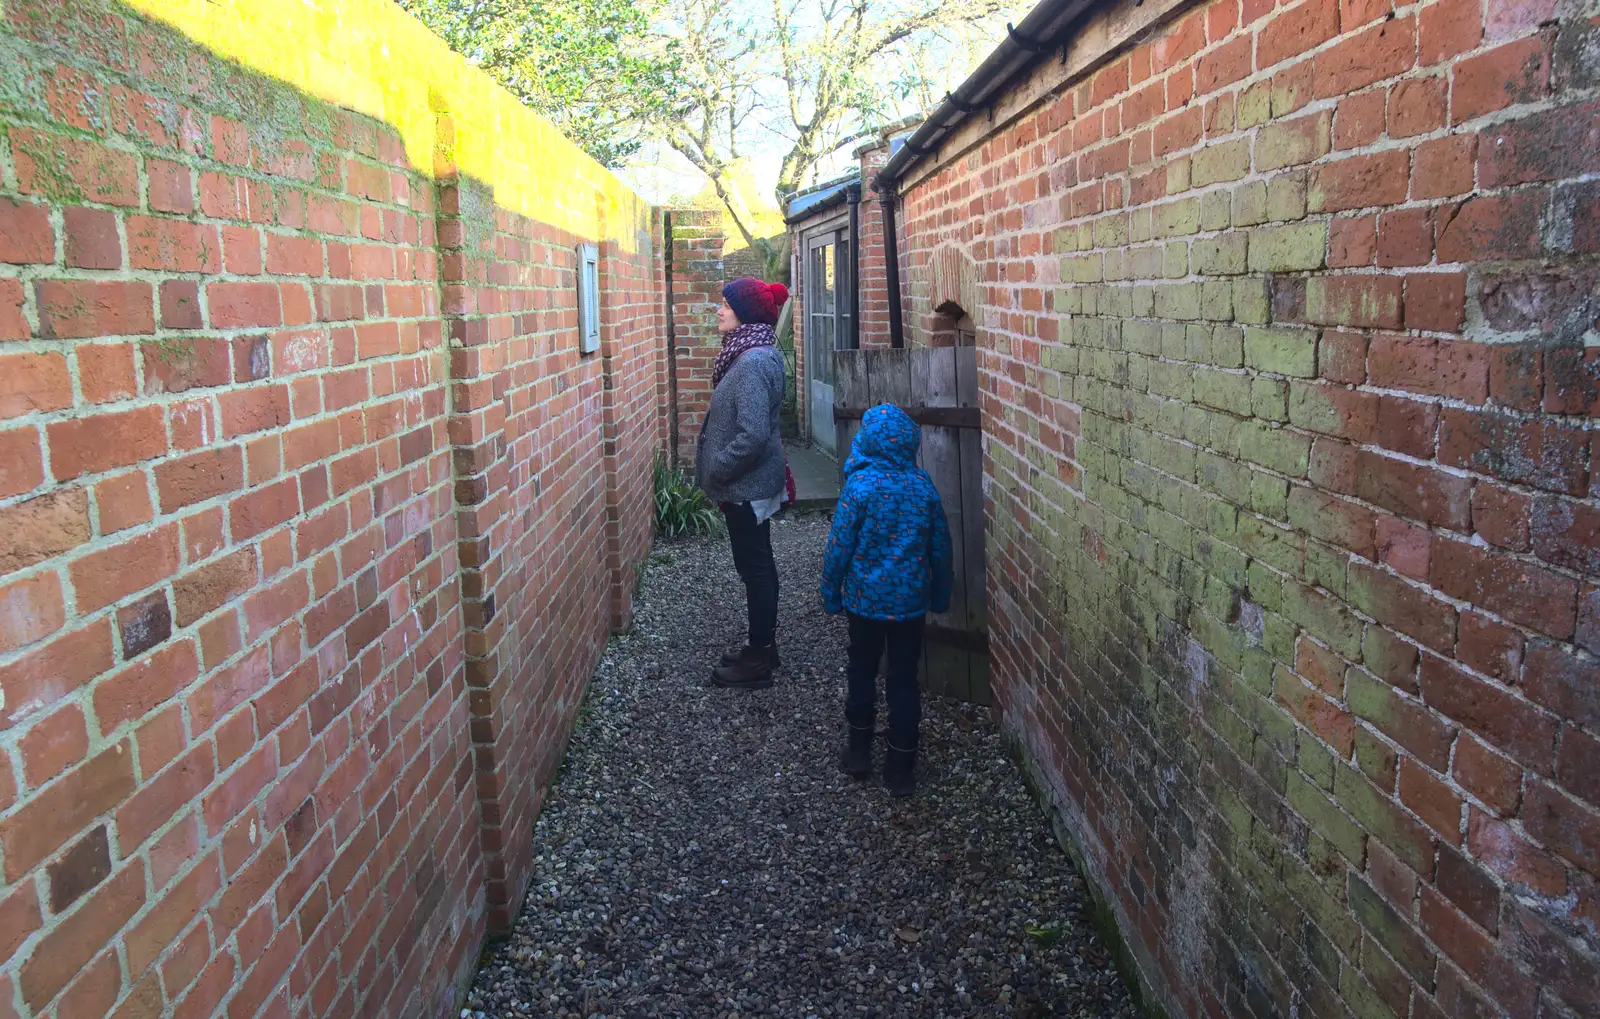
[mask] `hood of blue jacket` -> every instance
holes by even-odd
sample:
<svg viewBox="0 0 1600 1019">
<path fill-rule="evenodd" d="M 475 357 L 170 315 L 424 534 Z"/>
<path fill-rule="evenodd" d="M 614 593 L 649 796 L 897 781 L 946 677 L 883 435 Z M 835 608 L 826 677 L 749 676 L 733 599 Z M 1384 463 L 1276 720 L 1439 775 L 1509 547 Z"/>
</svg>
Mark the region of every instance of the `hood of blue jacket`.
<svg viewBox="0 0 1600 1019">
<path fill-rule="evenodd" d="M 903 410 L 891 404 L 881 404 L 867 410 L 863 416 L 862 425 L 854 440 L 851 453 L 845 467 L 846 475 L 868 468 L 886 471 L 901 471 L 914 469 L 920 442 L 920 428 Z"/>
</svg>

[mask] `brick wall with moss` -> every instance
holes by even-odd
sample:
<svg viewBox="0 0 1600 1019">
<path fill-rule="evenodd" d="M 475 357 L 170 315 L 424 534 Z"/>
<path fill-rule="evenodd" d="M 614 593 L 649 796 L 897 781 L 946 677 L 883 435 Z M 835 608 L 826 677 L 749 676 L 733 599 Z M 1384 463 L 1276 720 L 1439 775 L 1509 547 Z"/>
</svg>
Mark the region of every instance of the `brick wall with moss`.
<svg viewBox="0 0 1600 1019">
<path fill-rule="evenodd" d="M 956 244 L 977 264 L 984 306 L 973 311 L 981 350 L 994 683 L 1001 714 L 1101 891 L 1153 996 L 1173 1015 L 1593 1016 L 1600 1004 L 1600 320 L 1600 12 L 1583 0 L 1298 0 L 1103 4 L 1029 77 L 914 169 L 903 190 L 912 328 L 926 342 L 935 251 Z"/>
</svg>

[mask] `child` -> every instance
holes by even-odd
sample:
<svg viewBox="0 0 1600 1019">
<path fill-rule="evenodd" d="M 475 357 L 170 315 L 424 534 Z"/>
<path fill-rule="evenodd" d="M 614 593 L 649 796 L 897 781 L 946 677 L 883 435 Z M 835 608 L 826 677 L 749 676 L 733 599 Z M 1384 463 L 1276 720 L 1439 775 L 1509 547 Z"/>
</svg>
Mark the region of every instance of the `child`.
<svg viewBox="0 0 1600 1019">
<path fill-rule="evenodd" d="M 900 408 L 885 404 L 867 410 L 845 466 L 846 481 L 835 513 L 823 567 L 819 593 L 828 614 L 848 613 L 849 633 L 846 714 L 849 741 L 840 767 L 855 778 L 870 775 L 878 664 L 887 644 L 888 666 L 886 689 L 889 720 L 889 745 L 884 768 L 884 782 L 894 797 L 908 796 L 914 791 L 913 773 L 921 712 L 918 672 L 926 611 L 948 611 L 951 583 L 951 541 L 941 500 L 929 476 L 914 463 L 920 442 L 920 427 Z"/>
</svg>

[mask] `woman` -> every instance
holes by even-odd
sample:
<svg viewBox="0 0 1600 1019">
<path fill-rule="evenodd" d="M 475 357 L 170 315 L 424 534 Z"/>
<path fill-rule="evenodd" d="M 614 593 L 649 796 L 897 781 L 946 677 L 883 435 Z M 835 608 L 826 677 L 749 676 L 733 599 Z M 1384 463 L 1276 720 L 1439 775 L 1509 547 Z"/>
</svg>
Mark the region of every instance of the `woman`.
<svg viewBox="0 0 1600 1019">
<path fill-rule="evenodd" d="M 775 642 L 779 586 L 770 540 L 770 519 L 784 501 L 788 471 L 779 428 L 779 415 L 785 389 L 785 364 L 775 345 L 774 323 L 789 294 L 786 287 L 746 277 L 731 281 L 722 290 L 724 300 L 717 313 L 717 328 L 724 338 L 713 368 L 713 396 L 697 444 L 696 483 L 719 504 L 725 517 L 735 565 L 746 590 L 748 614 L 748 643 L 742 650 L 725 656 L 711 678 L 714 686 L 753 689 L 771 686 L 778 658 Z"/>
</svg>

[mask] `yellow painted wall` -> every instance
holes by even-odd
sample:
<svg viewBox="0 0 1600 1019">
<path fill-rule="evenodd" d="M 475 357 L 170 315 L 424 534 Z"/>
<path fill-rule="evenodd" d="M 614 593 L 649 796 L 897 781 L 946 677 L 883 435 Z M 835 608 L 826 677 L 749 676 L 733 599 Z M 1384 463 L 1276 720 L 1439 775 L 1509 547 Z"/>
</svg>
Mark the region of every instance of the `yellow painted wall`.
<svg viewBox="0 0 1600 1019">
<path fill-rule="evenodd" d="M 639 230 L 647 227 L 649 205 L 540 117 L 463 58 L 391 0 L 121 0 L 125 5 L 164 23 L 212 51 L 317 98 L 388 123 L 397 131 L 415 168 L 434 173 L 438 114 L 447 112 L 454 125 L 453 162 L 460 173 L 491 185 L 501 206 L 587 238 L 615 240 L 625 250 L 633 251 Z"/>
</svg>

